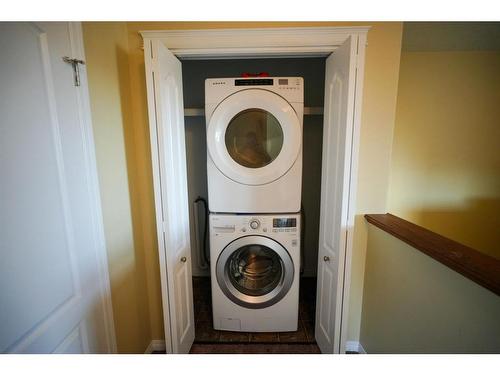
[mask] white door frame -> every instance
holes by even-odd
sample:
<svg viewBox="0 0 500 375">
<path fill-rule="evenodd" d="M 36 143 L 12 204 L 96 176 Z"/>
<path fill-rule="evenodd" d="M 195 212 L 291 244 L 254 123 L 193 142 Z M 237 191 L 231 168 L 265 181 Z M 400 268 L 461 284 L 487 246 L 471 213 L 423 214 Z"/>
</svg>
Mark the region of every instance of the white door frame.
<svg viewBox="0 0 500 375">
<path fill-rule="evenodd" d="M 208 59 L 282 57 L 311 57 L 328 56 L 351 36 L 357 43 L 355 98 L 353 112 L 353 125 L 350 137 L 352 147 L 346 156 L 346 163 L 350 168 L 349 179 L 344 183 L 344 199 L 347 203 L 348 211 L 345 222 L 341 223 L 347 234 L 345 253 L 345 263 L 339 268 L 344 280 L 342 297 L 337 299 L 336 311 L 342 311 L 339 331 L 335 331 L 335 341 L 339 343 L 339 347 L 334 348 L 334 352 L 339 353 L 345 352 L 347 337 L 349 296 L 351 280 L 351 266 L 353 246 L 353 235 L 356 200 L 357 174 L 361 117 L 361 107 L 363 87 L 365 50 L 369 27 L 314 27 L 280 28 L 226 29 L 140 31 L 145 47 L 145 52 L 149 51 L 148 47 L 152 41 L 160 41 L 175 55 L 181 59 Z M 155 197 L 156 212 L 161 212 L 161 200 Z M 169 296 L 162 292 L 163 306 L 165 311 Z M 154 93 L 148 91 L 148 102 L 154 98 Z M 150 117 L 150 127 L 155 127 L 155 119 Z M 160 271 L 164 274 L 165 268 L 160 265 Z M 151 148 L 156 148 L 158 144 L 152 144 Z"/>
<path fill-rule="evenodd" d="M 103 218 L 100 192 L 99 187 L 97 165 L 89 95 L 87 72 L 86 65 L 80 65 L 79 69 L 80 79 L 80 90 L 77 90 L 77 96 L 79 112 L 80 126 L 83 140 L 85 148 L 86 164 L 87 187 L 92 197 L 92 205 L 90 208 L 93 221 L 93 239 L 96 257 L 99 265 L 100 302 L 104 312 L 104 322 L 105 332 L 102 334 L 106 337 L 107 352 L 111 354 L 117 353 L 117 347 L 111 296 L 111 290 Z M 68 26 L 73 57 L 85 61 L 85 56 L 82 27 L 81 22 L 69 22 Z"/>
</svg>

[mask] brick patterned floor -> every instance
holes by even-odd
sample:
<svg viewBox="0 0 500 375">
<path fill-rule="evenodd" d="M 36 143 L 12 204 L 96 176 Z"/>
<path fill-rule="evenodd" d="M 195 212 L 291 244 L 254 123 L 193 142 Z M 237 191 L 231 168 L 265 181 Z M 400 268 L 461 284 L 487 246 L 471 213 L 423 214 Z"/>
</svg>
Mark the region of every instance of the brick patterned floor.
<svg viewBox="0 0 500 375">
<path fill-rule="evenodd" d="M 210 284 L 210 279 L 203 277 L 193 277 L 193 285 L 195 320 L 195 341 L 190 353 L 297 353 L 320 353 L 315 341 L 314 336 L 315 303 L 316 291 L 316 278 L 302 278 L 300 285 L 299 318 L 299 329 L 295 332 L 265 333 L 252 333 L 213 330 Z"/>
</svg>

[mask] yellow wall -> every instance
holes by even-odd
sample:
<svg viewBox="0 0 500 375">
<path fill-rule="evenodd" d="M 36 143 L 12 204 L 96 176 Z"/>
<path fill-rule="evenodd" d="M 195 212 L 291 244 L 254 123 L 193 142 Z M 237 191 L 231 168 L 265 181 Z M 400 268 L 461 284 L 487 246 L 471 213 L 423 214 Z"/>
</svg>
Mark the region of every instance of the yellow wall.
<svg viewBox="0 0 500 375">
<path fill-rule="evenodd" d="M 361 335 L 361 344 L 368 353 L 500 353 L 500 298 L 496 295 L 387 233 L 369 224 L 369 237 L 366 262 L 365 286 L 364 290 Z"/>
<path fill-rule="evenodd" d="M 406 52 L 402 53 L 392 165 L 390 204 L 390 212 L 429 229 L 491 255 L 500 258 L 500 222 L 498 218 L 500 207 L 500 52 Z"/>
<path fill-rule="evenodd" d="M 394 122 L 402 30 L 402 23 L 355 23 L 311 22 L 307 23 L 291 22 L 280 23 L 266 22 L 262 23 L 178 22 L 155 22 L 137 23 L 127 23 L 128 41 L 123 40 L 123 24 L 91 23 L 84 24 L 84 34 L 89 70 L 102 71 L 102 66 L 91 66 L 93 57 L 94 64 L 109 65 L 115 74 L 110 76 L 103 74 L 91 77 L 90 93 L 93 106 L 93 118 L 97 144 L 109 144 L 110 149 L 117 149 L 127 154 L 114 167 L 128 173 L 130 188 L 128 206 L 132 206 L 135 240 L 135 249 L 127 248 L 128 254 L 135 254 L 137 261 L 134 265 L 137 282 L 128 290 L 133 294 L 139 291 L 144 300 L 129 301 L 137 311 L 148 310 L 147 328 L 143 323 L 141 334 L 150 330 L 150 339 L 163 339 L 163 331 L 160 284 L 157 250 L 148 124 L 143 52 L 138 30 L 224 28 L 370 25 L 366 58 L 361 137 L 360 163 L 358 174 L 358 215 L 356 219 L 348 340 L 357 340 L 359 336 L 365 255 L 366 251 L 366 225 L 360 213 L 373 212 L 385 212 L 389 178 L 391 146 Z M 122 108 L 122 136 L 113 138 L 107 131 L 106 108 L 99 102 L 100 96 L 109 96 L 115 99 L 114 112 Z M 114 218 L 121 217 L 106 200 L 116 198 L 103 193 L 105 212 L 106 235 L 112 230 Z M 111 192 L 115 186 L 121 191 L 126 190 L 127 181 L 109 178 L 100 180 L 102 190 Z M 98 152 L 99 173 L 110 161 L 104 159 L 105 151 L 102 147 Z M 116 72 L 122 64 L 128 65 L 128 74 L 116 78 Z M 114 303 L 115 312 L 119 317 L 126 305 Z M 128 332 L 117 328 L 117 336 L 132 337 Z M 112 128 L 119 132 L 120 122 L 118 114 Z M 120 32 L 105 36 L 106 31 L 119 28 Z M 111 260 L 109 269 L 113 269 L 115 261 Z M 136 322 L 129 322 L 133 331 Z M 130 238 L 132 233 L 124 234 L 124 238 Z M 145 306 L 139 306 L 139 302 L 145 302 Z"/>
<path fill-rule="evenodd" d="M 128 64 L 128 39 L 126 23 L 84 23 L 83 28 L 95 145 L 106 242 L 111 285 L 113 309 L 118 351 L 122 353 L 143 353 L 151 339 L 150 316 L 144 262 L 144 249 L 140 235 L 140 228 L 137 201 L 133 199 L 135 191 L 135 159 L 134 144 L 130 118 L 130 90 Z"/>
</svg>

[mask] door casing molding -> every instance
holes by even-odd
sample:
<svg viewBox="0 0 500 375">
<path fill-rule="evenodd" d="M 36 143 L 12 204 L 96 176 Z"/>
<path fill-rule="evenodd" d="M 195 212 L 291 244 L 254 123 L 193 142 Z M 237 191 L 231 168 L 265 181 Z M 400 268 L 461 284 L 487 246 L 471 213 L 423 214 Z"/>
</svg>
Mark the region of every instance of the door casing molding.
<svg viewBox="0 0 500 375">
<path fill-rule="evenodd" d="M 117 347 L 112 305 L 110 281 L 104 230 L 100 192 L 99 187 L 97 165 L 93 130 L 92 123 L 86 65 L 80 66 L 80 87 L 77 91 L 77 96 L 80 127 L 84 146 L 85 164 L 85 171 L 87 182 L 87 187 L 92 198 L 92 206 L 90 207 L 92 219 L 94 249 L 99 268 L 98 281 L 101 292 L 99 296 L 104 315 L 104 335 L 106 339 L 107 353 L 113 354 L 117 352 Z M 68 24 L 72 57 L 86 61 L 83 42 L 83 35 L 81 22 L 69 22 Z"/>
<path fill-rule="evenodd" d="M 357 46 L 355 96 L 353 114 L 350 152 L 346 155 L 346 164 L 349 168 L 349 179 L 344 184 L 344 195 L 348 209 L 347 218 L 341 225 L 347 233 L 344 262 L 338 269 L 343 282 L 343 293 L 337 300 L 336 311 L 342 311 L 340 318 L 340 330 L 334 333 L 334 353 L 344 353 L 346 348 L 353 244 L 354 221 L 356 210 L 356 198 L 363 85 L 365 52 L 369 26 L 357 27 L 303 27 L 281 28 L 215 29 L 140 31 L 144 44 L 144 51 L 151 56 L 151 42 L 161 43 L 181 60 L 194 59 L 202 60 L 209 59 L 295 57 L 309 57 L 328 56 L 350 37 L 355 38 Z M 169 296 L 162 293 L 164 312 L 168 304 Z M 156 211 L 161 210 L 161 202 L 155 197 Z M 148 90 L 148 102 L 153 98 L 154 93 Z M 168 329 L 166 329 L 166 342 L 170 342 Z M 156 118 L 151 118 L 150 124 L 156 123 Z M 161 272 L 166 272 L 165 268 L 160 265 Z"/>
<path fill-rule="evenodd" d="M 311 27 L 277 28 L 225 29 L 184 30 L 146 31 L 139 31 L 144 40 L 159 40 L 175 55 L 181 59 L 210 59 L 270 57 L 302 57 L 327 56 L 339 46 L 350 36 L 366 35 L 370 27 L 365 25 L 358 27 Z"/>
</svg>

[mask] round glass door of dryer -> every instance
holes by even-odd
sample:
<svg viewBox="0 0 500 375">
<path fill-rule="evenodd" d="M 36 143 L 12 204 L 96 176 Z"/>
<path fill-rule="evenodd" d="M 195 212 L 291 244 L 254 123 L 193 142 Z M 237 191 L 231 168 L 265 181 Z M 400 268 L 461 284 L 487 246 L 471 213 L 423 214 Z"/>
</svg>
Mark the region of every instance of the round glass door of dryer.
<svg viewBox="0 0 500 375">
<path fill-rule="evenodd" d="M 291 287 L 294 275 L 294 266 L 290 255 L 282 245 L 275 241 L 263 236 L 247 236 L 238 239 L 229 244 L 220 254 L 216 267 L 216 275 L 219 286 L 225 295 L 231 300 L 240 306 L 257 309 L 270 306 L 281 300 L 287 293 Z"/>
<path fill-rule="evenodd" d="M 225 135 L 225 142 L 228 153 L 237 164 L 249 168 L 261 168 L 273 162 L 279 154 L 283 145 L 283 132 L 280 123 L 271 113 L 261 109 L 255 108 L 242 111 L 232 118 L 227 127 Z"/>
<path fill-rule="evenodd" d="M 207 146 L 209 155 L 217 168 L 227 177 L 238 183 L 249 185 L 263 185 L 276 180 L 284 175 L 294 164 L 298 157 L 302 141 L 302 127 L 299 118 L 290 103 L 278 95 L 269 91 L 260 89 L 246 89 L 229 96 L 220 103 L 211 116 L 207 129 Z"/>
</svg>

